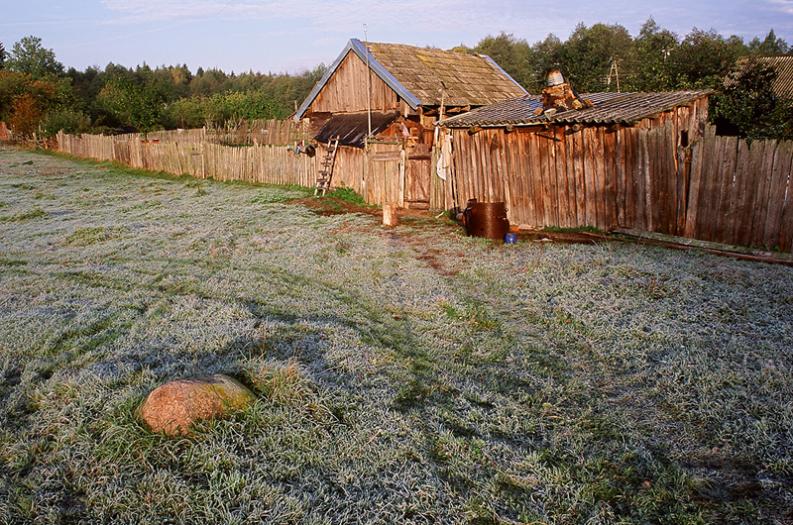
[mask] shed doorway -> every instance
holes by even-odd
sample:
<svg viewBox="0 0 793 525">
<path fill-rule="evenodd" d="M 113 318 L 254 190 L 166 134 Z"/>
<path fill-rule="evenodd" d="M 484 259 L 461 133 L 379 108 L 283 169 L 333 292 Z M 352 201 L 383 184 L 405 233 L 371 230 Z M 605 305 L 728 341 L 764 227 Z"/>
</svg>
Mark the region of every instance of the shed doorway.
<svg viewBox="0 0 793 525">
<path fill-rule="evenodd" d="M 405 172 L 405 207 L 412 209 L 429 209 L 431 174 L 431 150 L 429 144 L 417 144 L 407 150 L 407 164 Z"/>
</svg>

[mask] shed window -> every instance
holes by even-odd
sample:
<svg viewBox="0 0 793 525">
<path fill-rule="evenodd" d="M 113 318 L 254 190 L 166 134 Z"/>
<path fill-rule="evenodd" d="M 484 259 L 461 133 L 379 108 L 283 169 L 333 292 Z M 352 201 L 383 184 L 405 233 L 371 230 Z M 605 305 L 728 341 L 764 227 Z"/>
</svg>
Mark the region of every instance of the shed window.
<svg viewBox="0 0 793 525">
<path fill-rule="evenodd" d="M 687 130 L 683 130 L 680 134 L 680 145 L 683 147 L 688 147 L 689 145 L 689 135 Z"/>
</svg>

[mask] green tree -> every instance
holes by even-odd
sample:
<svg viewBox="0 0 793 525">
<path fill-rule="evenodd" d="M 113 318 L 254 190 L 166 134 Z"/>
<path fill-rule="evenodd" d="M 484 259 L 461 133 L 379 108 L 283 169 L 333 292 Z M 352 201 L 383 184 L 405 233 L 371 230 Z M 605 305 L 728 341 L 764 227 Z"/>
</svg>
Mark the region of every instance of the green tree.
<svg viewBox="0 0 793 525">
<path fill-rule="evenodd" d="M 171 103 L 165 109 L 162 119 L 164 127 L 169 128 L 198 128 L 204 126 L 207 120 L 205 113 L 205 99 L 201 97 L 190 97 L 188 98 L 182 98 Z"/>
<path fill-rule="evenodd" d="M 97 102 L 122 126 L 144 132 L 150 131 L 158 127 L 163 107 L 163 102 L 155 91 L 142 86 L 127 78 L 117 77 L 107 82 L 98 95 Z"/>
<path fill-rule="evenodd" d="M 734 36 L 726 39 L 714 31 L 705 31 L 694 28 L 684 39 L 669 58 L 673 77 L 673 87 L 678 88 L 715 88 L 719 86 L 724 78 L 734 66 L 738 58 L 749 52 L 741 38 Z"/>
<path fill-rule="evenodd" d="M 10 116 L 12 104 L 15 98 L 25 93 L 29 90 L 32 80 L 29 75 L 4 70 L 0 72 L 0 120 L 7 120 Z"/>
<path fill-rule="evenodd" d="M 544 74 L 550 69 L 556 67 L 563 67 L 562 62 L 562 53 L 563 43 L 555 34 L 549 34 L 544 40 L 536 42 L 532 47 L 531 60 L 530 67 L 532 71 L 530 83 L 524 86 L 530 92 L 535 93 L 539 93 L 545 84 Z"/>
<path fill-rule="evenodd" d="M 532 58 L 532 50 L 526 40 L 516 39 L 513 35 L 501 32 L 498 36 L 488 36 L 481 40 L 473 50 L 477 53 L 488 55 L 519 83 L 525 87 L 534 83 L 534 72 L 531 68 Z"/>
<path fill-rule="evenodd" d="M 776 69 L 765 63 L 748 58 L 735 67 L 724 81 L 712 104 L 711 111 L 711 118 L 723 132 L 732 133 L 753 139 L 769 138 L 786 139 L 793 139 L 793 101 L 776 98 L 773 91 L 773 83 L 777 75 Z"/>
<path fill-rule="evenodd" d="M 2 42 L 0 42 L 0 70 L 2 70 L 5 68 L 6 52 Z"/>
<path fill-rule="evenodd" d="M 612 64 L 616 63 L 619 70 L 622 90 L 630 89 L 629 78 L 635 62 L 633 40 L 626 28 L 619 25 L 596 24 L 589 28 L 580 23 L 560 50 L 561 67 L 577 89 L 583 92 L 616 91 L 616 79 L 614 74 L 609 81 Z"/>
<path fill-rule="evenodd" d="M 50 137 L 55 135 L 62 130 L 67 133 L 80 133 L 88 131 L 90 127 L 90 120 L 87 115 L 79 111 L 67 108 L 59 108 L 48 111 L 39 124 L 44 136 Z"/>
<path fill-rule="evenodd" d="M 642 27 L 638 36 L 635 40 L 636 52 L 636 66 L 632 83 L 634 88 L 641 91 L 660 91 L 672 89 L 674 85 L 673 71 L 670 56 L 675 52 L 679 45 L 679 39 L 673 32 L 660 28 L 653 18 L 650 18 Z"/>
<path fill-rule="evenodd" d="M 11 70 L 29 74 L 34 78 L 43 78 L 53 76 L 58 76 L 64 74 L 64 68 L 62 64 L 56 60 L 55 54 L 51 49 L 47 49 L 42 46 L 42 40 L 34 36 L 26 36 L 14 44 L 7 62 L 7 67 Z"/>
<path fill-rule="evenodd" d="M 750 51 L 759 55 L 766 56 L 784 55 L 791 51 L 790 47 L 785 40 L 776 36 L 775 32 L 772 28 L 762 42 L 757 36 L 749 43 L 748 47 Z"/>
</svg>

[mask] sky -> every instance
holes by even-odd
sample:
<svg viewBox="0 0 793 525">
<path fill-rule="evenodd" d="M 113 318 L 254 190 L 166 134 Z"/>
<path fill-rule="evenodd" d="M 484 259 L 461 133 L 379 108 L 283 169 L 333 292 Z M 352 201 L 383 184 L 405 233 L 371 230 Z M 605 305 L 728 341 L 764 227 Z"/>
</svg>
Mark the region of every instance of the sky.
<svg viewBox="0 0 793 525">
<path fill-rule="evenodd" d="M 778 35 L 793 44 L 793 0 L 600 0 L 596 1 L 550 0 L 219 0 L 0 0 L 0 40 L 8 50 L 24 35 L 41 36 L 45 47 L 54 49 L 58 59 L 68 67 L 104 66 L 110 62 L 131 67 L 144 62 L 152 66 L 185 63 L 194 71 L 199 67 L 218 67 L 226 71 L 299 72 L 323 63 L 330 64 L 352 36 L 364 40 L 364 26 L 370 41 L 391 42 L 446 48 L 461 44 L 474 45 L 484 37 L 504 31 L 533 42 L 553 33 L 565 39 L 580 21 L 588 25 L 598 22 L 623 24 L 633 35 L 651 15 L 662 26 L 683 35 L 695 27 L 743 37 L 765 36 L 772 27 Z"/>
</svg>

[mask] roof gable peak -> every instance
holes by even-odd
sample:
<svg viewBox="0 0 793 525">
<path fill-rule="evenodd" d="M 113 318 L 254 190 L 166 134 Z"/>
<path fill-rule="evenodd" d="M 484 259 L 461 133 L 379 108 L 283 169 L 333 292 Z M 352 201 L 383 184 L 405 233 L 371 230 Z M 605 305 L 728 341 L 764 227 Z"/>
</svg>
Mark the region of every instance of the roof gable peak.
<svg viewBox="0 0 793 525">
<path fill-rule="evenodd" d="M 404 100 L 413 109 L 417 109 L 420 104 L 420 100 L 400 83 L 374 56 L 363 42 L 353 37 L 348 42 L 344 49 L 328 69 L 299 108 L 295 115 L 295 120 L 301 119 L 310 106 L 350 52 L 354 53 L 363 61 L 368 64 L 369 68 Z"/>
</svg>

